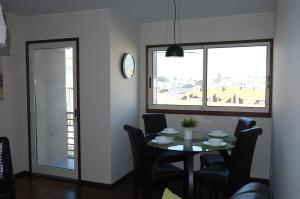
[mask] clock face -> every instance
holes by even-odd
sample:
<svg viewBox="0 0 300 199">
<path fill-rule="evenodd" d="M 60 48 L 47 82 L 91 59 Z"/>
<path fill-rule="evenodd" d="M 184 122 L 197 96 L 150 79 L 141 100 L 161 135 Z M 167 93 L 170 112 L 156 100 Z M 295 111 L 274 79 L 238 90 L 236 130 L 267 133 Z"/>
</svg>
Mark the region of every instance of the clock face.
<svg viewBox="0 0 300 199">
<path fill-rule="evenodd" d="M 129 79 L 134 75 L 135 69 L 135 62 L 133 56 L 130 54 L 125 54 L 123 55 L 122 64 L 122 71 L 125 78 Z"/>
</svg>

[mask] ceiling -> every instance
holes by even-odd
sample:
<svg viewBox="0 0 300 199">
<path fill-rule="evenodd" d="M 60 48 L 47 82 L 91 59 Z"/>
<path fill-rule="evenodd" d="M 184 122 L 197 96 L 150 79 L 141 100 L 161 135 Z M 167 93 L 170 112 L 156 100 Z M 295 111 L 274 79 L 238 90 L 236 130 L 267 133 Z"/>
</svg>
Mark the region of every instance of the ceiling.
<svg viewBox="0 0 300 199">
<path fill-rule="evenodd" d="M 0 0 L 4 11 L 20 16 L 31 16 L 74 11 L 99 9 L 104 8 L 111 8 L 141 23 L 166 20 L 167 18 L 168 2 L 172 5 L 173 0 Z M 179 16 L 180 19 L 216 17 L 235 15 L 265 12 L 272 12 L 274 7 L 274 0 L 177 0 Z"/>
</svg>

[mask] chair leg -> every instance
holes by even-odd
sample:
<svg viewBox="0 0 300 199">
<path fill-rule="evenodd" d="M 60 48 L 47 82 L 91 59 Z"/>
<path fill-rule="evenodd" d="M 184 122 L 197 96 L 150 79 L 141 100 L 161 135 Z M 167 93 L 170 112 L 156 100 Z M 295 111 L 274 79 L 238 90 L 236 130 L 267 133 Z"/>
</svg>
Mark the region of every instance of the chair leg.
<svg viewBox="0 0 300 199">
<path fill-rule="evenodd" d="M 206 166 L 203 164 L 203 161 L 202 163 L 200 159 L 200 169 L 202 169 Z"/>
<path fill-rule="evenodd" d="M 138 199 L 138 195 L 139 189 L 138 183 L 136 177 L 134 177 L 134 184 L 133 197 L 134 199 Z"/>
<path fill-rule="evenodd" d="M 16 195 L 15 186 L 13 185 L 10 189 L 9 195 L 9 199 L 16 199 Z"/>
<path fill-rule="evenodd" d="M 217 187 L 215 187 L 213 188 L 214 192 L 214 199 L 217 199 L 218 197 L 218 191 Z"/>
<path fill-rule="evenodd" d="M 152 193 L 150 189 L 148 188 L 144 188 L 143 191 L 143 199 L 152 199 Z"/>
<path fill-rule="evenodd" d="M 182 195 L 185 196 L 186 196 L 186 186 L 185 182 L 182 182 Z"/>
<path fill-rule="evenodd" d="M 202 191 L 203 187 L 200 185 L 202 184 L 198 184 L 198 190 L 197 188 L 198 192 L 197 194 L 198 198 L 202 198 L 203 196 L 203 189 Z"/>
<path fill-rule="evenodd" d="M 217 199 L 217 190 L 216 192 L 217 188 L 212 184 L 209 184 L 209 198 L 212 199 Z"/>
</svg>

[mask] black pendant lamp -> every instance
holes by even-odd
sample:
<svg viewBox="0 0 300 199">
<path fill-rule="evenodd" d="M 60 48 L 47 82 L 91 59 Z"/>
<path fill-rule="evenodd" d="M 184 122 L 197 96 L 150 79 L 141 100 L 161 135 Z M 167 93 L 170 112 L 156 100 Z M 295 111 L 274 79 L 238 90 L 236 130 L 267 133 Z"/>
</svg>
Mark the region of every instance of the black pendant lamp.
<svg viewBox="0 0 300 199">
<path fill-rule="evenodd" d="M 176 4 L 176 0 L 174 0 L 174 10 L 175 12 L 173 24 L 174 32 L 173 37 L 174 35 L 173 40 L 174 38 L 174 44 L 171 45 L 167 48 L 166 55 L 164 56 L 169 57 L 182 57 L 184 56 L 184 52 L 181 46 L 177 45 L 176 42 L 176 25 L 177 13 Z"/>
</svg>

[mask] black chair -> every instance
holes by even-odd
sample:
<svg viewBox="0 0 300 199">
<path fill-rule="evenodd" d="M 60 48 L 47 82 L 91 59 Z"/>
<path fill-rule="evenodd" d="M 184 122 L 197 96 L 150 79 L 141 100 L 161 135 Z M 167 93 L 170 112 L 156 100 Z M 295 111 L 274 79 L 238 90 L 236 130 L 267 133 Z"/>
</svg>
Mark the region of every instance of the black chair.
<svg viewBox="0 0 300 199">
<path fill-rule="evenodd" d="M 212 185 L 224 191 L 228 196 L 231 195 L 240 188 L 246 184 L 250 182 L 250 174 L 253 156 L 258 136 L 263 133 L 261 128 L 254 127 L 240 132 L 238 136 L 234 147 L 232 150 L 232 154 L 230 159 L 228 165 L 224 164 L 214 164 L 195 172 L 195 178 L 198 183 L 205 183 L 211 186 Z"/>
<path fill-rule="evenodd" d="M 139 129 L 128 125 L 124 125 L 124 129 L 127 131 L 131 145 L 134 165 L 134 198 L 137 199 L 138 195 L 139 188 L 142 188 L 143 192 L 143 198 L 151 198 L 151 194 L 153 189 L 158 189 L 162 191 L 169 183 L 177 181 L 183 181 L 185 178 L 185 173 L 180 169 L 168 163 L 154 163 L 153 165 L 150 159 L 149 147 L 147 147 L 145 138 L 143 132 Z"/>
<path fill-rule="evenodd" d="M 151 114 L 143 114 L 143 116 L 142 116 L 144 121 L 145 133 L 146 134 L 156 133 L 161 131 L 167 128 L 167 123 L 166 119 L 165 114 L 158 113 L 155 113 Z"/>
<path fill-rule="evenodd" d="M 201 155 L 200 158 L 200 162 L 201 168 L 207 167 L 207 166 L 215 164 L 223 164 L 227 162 L 230 157 L 227 151 L 220 151 L 220 154 L 209 154 Z M 239 133 L 240 132 L 244 130 L 249 129 L 255 126 L 256 125 L 256 121 L 250 118 L 242 117 L 238 119 L 239 120 L 235 130 L 234 136 L 237 137 L 238 137 Z"/>
<path fill-rule="evenodd" d="M 166 119 L 165 114 L 157 113 L 149 114 L 143 114 L 142 118 L 143 117 L 145 129 L 145 133 L 148 137 L 153 138 L 155 137 L 157 133 L 167 128 L 167 123 Z M 151 149 L 151 154 L 153 161 L 168 162 L 175 162 L 184 161 L 186 160 L 186 156 L 183 152 L 173 151 L 166 151 L 158 149 Z M 153 137 L 150 135 L 153 134 Z"/>
<path fill-rule="evenodd" d="M 16 198 L 15 193 L 15 185 L 13 173 L 12 163 L 10 149 L 9 140 L 5 137 L 0 137 L 0 197 L 13 199 Z"/>
</svg>

